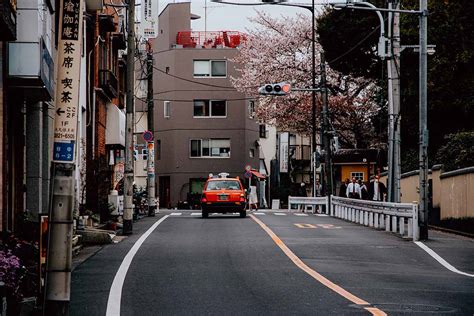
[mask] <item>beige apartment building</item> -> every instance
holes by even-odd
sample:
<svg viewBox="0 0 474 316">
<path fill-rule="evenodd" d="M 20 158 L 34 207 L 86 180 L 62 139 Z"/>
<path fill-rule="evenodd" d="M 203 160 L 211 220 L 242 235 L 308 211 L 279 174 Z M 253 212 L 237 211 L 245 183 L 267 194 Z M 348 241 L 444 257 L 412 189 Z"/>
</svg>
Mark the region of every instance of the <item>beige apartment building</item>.
<svg viewBox="0 0 474 316">
<path fill-rule="evenodd" d="M 190 12 L 190 3 L 182 3 L 168 4 L 159 17 L 159 36 L 153 41 L 154 63 L 154 90 L 155 108 L 154 113 L 155 135 L 155 169 L 161 208 L 178 206 L 179 202 L 187 201 L 191 203 L 200 197 L 203 185 L 210 173 L 215 174 L 226 172 L 233 176 L 244 177 L 245 165 L 251 165 L 255 171 L 261 171 L 259 157 L 259 125 L 253 117 L 253 102 L 237 91 L 231 86 L 230 77 L 238 75 L 231 60 L 237 54 L 243 35 L 238 32 L 222 31 L 203 32 L 191 30 L 191 20 L 200 18 Z"/>
</svg>

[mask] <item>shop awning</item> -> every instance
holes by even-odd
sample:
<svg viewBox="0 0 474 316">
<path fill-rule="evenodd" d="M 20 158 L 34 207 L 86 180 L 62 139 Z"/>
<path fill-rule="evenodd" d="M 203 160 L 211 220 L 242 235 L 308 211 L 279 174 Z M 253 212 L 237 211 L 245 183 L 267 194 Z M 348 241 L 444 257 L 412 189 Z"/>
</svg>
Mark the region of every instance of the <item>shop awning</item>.
<svg viewBox="0 0 474 316">
<path fill-rule="evenodd" d="M 255 170 L 251 170 L 250 172 L 256 177 L 260 179 L 264 179 L 267 177 L 263 175 L 259 172 Z"/>
</svg>

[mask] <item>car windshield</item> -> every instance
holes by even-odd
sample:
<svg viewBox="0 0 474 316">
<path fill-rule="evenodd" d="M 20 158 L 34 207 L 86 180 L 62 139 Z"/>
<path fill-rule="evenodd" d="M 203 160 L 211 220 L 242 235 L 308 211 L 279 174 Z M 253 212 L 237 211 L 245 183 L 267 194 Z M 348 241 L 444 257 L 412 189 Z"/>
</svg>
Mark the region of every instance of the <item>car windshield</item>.
<svg viewBox="0 0 474 316">
<path fill-rule="evenodd" d="M 240 190 L 240 185 L 238 181 L 234 181 L 224 180 L 222 181 L 209 181 L 207 186 L 207 190 L 219 190 L 223 189 L 230 190 Z"/>
</svg>

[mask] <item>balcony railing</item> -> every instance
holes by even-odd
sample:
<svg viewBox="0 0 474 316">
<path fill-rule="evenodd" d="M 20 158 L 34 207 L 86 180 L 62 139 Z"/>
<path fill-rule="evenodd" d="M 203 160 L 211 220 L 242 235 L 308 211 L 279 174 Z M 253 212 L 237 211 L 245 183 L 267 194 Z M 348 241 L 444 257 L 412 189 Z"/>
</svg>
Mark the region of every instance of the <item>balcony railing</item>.
<svg viewBox="0 0 474 316">
<path fill-rule="evenodd" d="M 0 3 L 0 41 L 12 41 L 16 40 L 16 21 L 17 17 L 16 10 L 16 0 L 2 0 Z"/>
<path fill-rule="evenodd" d="M 186 48 L 223 48 L 221 47 L 235 48 L 241 45 L 241 43 L 245 40 L 245 36 L 239 32 L 235 31 L 220 31 L 210 32 L 188 31 L 182 31 L 177 33 L 177 40 L 176 44 Z"/>
<path fill-rule="evenodd" d="M 114 73 L 109 70 L 99 70 L 99 86 L 110 99 L 117 98 L 118 96 L 118 81 Z"/>
</svg>

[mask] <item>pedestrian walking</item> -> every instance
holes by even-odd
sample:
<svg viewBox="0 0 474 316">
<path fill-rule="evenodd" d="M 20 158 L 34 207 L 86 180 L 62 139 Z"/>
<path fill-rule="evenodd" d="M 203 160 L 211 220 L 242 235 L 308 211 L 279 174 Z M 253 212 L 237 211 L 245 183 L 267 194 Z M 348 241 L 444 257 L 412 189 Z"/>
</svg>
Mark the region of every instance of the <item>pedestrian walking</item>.
<svg viewBox="0 0 474 316">
<path fill-rule="evenodd" d="M 380 201 L 385 201 L 386 187 L 383 183 L 379 181 L 379 176 L 377 175 L 374 180 L 374 181 L 369 184 L 369 188 L 368 192 L 369 200 Z"/>
<path fill-rule="evenodd" d="M 347 192 L 346 194 L 347 186 L 349 183 L 350 182 L 348 178 L 346 178 L 344 182 L 341 185 L 339 191 L 339 197 L 347 197 Z"/>
<path fill-rule="evenodd" d="M 249 199 L 249 210 L 252 211 L 255 206 L 255 211 L 258 211 L 258 203 L 257 190 L 256 186 L 250 186 Z"/>
<path fill-rule="evenodd" d="M 316 192 L 316 197 L 320 197 L 323 196 L 323 189 L 321 184 L 320 183 L 319 179 L 317 179 L 316 182 L 315 186 Z"/>
<path fill-rule="evenodd" d="M 356 199 L 360 199 L 361 195 L 361 190 L 359 185 L 355 177 L 353 177 L 352 180 L 352 182 L 348 184 L 346 191 L 346 196 L 349 198 Z"/>
<path fill-rule="evenodd" d="M 359 185 L 361 190 L 361 199 L 366 200 L 368 200 L 368 190 L 365 184 L 362 180 L 359 179 L 358 182 Z"/>
</svg>

